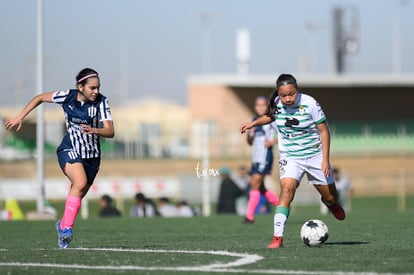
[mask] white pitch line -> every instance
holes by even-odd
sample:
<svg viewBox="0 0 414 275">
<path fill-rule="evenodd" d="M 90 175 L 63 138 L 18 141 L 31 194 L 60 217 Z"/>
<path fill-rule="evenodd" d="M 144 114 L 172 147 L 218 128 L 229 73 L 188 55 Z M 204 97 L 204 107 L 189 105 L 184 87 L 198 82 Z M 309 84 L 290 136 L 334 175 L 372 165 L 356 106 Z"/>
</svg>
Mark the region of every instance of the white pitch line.
<svg viewBox="0 0 414 275">
<path fill-rule="evenodd" d="M 330 271 L 316 271 L 294 270 L 270 269 L 215 269 L 208 272 L 236 273 L 240 273 L 261 274 L 275 274 L 298 275 L 413 275 L 414 273 L 389 273 L 367 272 L 362 272 Z"/>
<path fill-rule="evenodd" d="M 142 266 L 94 266 L 71 264 L 34 263 L 26 263 L 10 262 L 8 263 L 0 263 L 0 266 L 27 267 L 59 268 L 66 269 L 100 270 L 113 270 L 136 271 L 142 270 L 151 271 L 170 271 L 193 272 L 195 271 L 200 272 L 229 273 L 270 274 L 305 275 L 377 275 L 411 275 L 414 273 L 387 273 L 365 272 L 352 272 L 330 271 L 314 271 L 292 270 L 266 269 L 203 269 L 200 267 L 164 267 Z"/>
<path fill-rule="evenodd" d="M 136 271 L 140 270 L 153 271 L 171 271 L 194 272 L 234 273 L 266 274 L 307 275 L 397 275 L 397 273 L 356 272 L 328 271 L 315 271 L 293 270 L 269 269 L 239 269 L 233 268 L 255 263 L 264 258 L 260 255 L 254 254 L 239 253 L 226 251 L 213 251 L 169 250 L 132 249 L 114 248 L 72 248 L 68 250 L 89 251 L 118 252 L 147 253 L 173 253 L 198 254 L 219 255 L 239 258 L 237 260 L 226 263 L 216 263 L 208 265 L 198 266 L 179 266 L 167 267 L 143 266 L 123 265 L 119 266 L 103 265 L 60 264 L 51 263 L 9 262 L 0 262 L 0 266 L 27 267 L 59 268 L 64 269 L 101 270 L 115 270 Z M 404 274 L 398 273 L 398 275 L 414 275 L 409 273 Z M 45 249 L 31 249 L 34 250 L 47 250 Z M 8 251 L 8 249 L 2 249 L 1 251 Z"/>
<path fill-rule="evenodd" d="M 217 263 L 199 266 L 184 266 L 162 267 L 140 266 L 94 266 L 75 264 L 63 264 L 41 263 L 24 263 L 20 262 L 0 263 L 0 266 L 40 267 L 76 269 L 91 269 L 128 270 L 153 270 L 176 271 L 213 271 L 218 268 L 223 269 L 251 264 L 263 259 L 262 256 L 255 254 L 240 253 L 225 251 L 210 251 L 188 250 L 162 250 L 140 249 L 107 248 L 79 248 L 72 248 L 67 250 L 90 251 L 117 252 L 142 253 L 174 253 L 218 255 L 239 258 L 233 261 L 225 263 Z M 46 250 L 44 249 L 31 249 L 34 250 Z"/>
<path fill-rule="evenodd" d="M 224 251 L 202 251 L 194 250 L 196 251 L 188 250 L 161 250 L 139 249 L 133 249 L 111 248 L 74 248 L 70 250 L 90 251 L 121 252 L 149 253 L 173 253 L 196 254 L 204 254 L 225 256 L 234 257 L 240 258 L 232 262 L 224 263 L 218 263 L 207 265 L 199 266 L 195 267 L 197 270 L 202 269 L 208 269 L 223 268 L 236 267 L 250 264 L 254 263 L 263 259 L 263 257 L 259 255 L 255 254 L 238 253 L 234 252 Z M 193 268 L 185 266 L 181 268 Z"/>
</svg>

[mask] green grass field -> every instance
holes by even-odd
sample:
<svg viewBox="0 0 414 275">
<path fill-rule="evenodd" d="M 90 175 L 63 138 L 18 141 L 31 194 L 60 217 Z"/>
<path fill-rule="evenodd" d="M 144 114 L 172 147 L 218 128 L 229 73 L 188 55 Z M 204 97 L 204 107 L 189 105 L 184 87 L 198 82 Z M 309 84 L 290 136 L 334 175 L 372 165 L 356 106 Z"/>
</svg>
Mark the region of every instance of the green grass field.
<svg viewBox="0 0 414 275">
<path fill-rule="evenodd" d="M 331 216 L 321 216 L 317 207 L 296 207 L 288 222 L 285 238 L 285 247 L 278 250 L 267 250 L 266 245 L 271 240 L 273 215 L 259 216 L 253 226 L 240 224 L 241 218 L 233 216 L 214 216 L 210 218 L 172 219 L 132 219 L 128 217 L 117 219 L 106 219 L 92 218 L 86 221 L 78 220 L 75 229 L 75 238 L 69 250 L 57 250 L 56 235 L 53 221 L 21 222 L 1 222 L 0 227 L 0 274 L 130 274 L 205 274 L 250 273 L 261 274 L 321 274 L 406 273 L 414 274 L 414 196 L 407 199 L 407 210 L 404 214 L 396 211 L 396 198 L 386 198 L 354 199 L 353 210 L 344 222 L 337 221 Z M 319 218 L 329 226 L 330 236 L 326 244 L 320 247 L 306 247 L 299 238 L 300 228 L 304 221 L 311 218 Z M 216 253 L 211 251 L 228 251 Z"/>
</svg>

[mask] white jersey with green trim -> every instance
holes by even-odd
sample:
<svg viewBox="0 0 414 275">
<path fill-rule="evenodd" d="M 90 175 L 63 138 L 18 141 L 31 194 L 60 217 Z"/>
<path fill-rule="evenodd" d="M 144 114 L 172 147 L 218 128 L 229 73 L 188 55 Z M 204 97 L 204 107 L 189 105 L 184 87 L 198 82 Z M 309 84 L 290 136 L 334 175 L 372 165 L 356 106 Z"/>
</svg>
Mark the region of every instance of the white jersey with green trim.
<svg viewBox="0 0 414 275">
<path fill-rule="evenodd" d="M 281 157 L 296 158 L 310 157 L 322 152 L 322 146 L 320 134 L 317 125 L 326 121 L 325 115 L 321 107 L 313 97 L 302 93 L 298 93 L 296 103 L 291 107 L 285 106 L 278 97 L 275 100 L 277 110 L 274 115 L 278 132 L 278 144 Z"/>
</svg>

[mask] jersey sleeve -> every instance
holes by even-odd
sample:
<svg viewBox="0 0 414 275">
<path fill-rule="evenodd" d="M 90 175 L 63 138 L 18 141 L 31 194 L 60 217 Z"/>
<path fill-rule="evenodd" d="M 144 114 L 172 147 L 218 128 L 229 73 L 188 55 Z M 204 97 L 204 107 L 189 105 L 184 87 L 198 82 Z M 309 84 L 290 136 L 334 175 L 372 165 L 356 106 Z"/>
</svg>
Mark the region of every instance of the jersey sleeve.
<svg viewBox="0 0 414 275">
<path fill-rule="evenodd" d="M 70 92 L 70 90 L 66 90 L 68 91 L 57 91 L 53 93 L 52 98 L 52 102 L 59 104 L 60 104 L 64 103 L 67 97 Z"/>
<path fill-rule="evenodd" d="M 314 104 L 312 104 L 312 108 L 310 113 L 312 117 L 312 120 L 317 124 L 318 124 L 322 123 L 326 121 L 326 117 L 320 105 L 317 101 L 314 101 Z"/>
<path fill-rule="evenodd" d="M 102 101 L 99 106 L 100 116 L 100 121 L 106 121 L 104 120 L 111 121 L 113 120 L 110 109 L 109 103 L 107 98 L 105 97 Z"/>
</svg>

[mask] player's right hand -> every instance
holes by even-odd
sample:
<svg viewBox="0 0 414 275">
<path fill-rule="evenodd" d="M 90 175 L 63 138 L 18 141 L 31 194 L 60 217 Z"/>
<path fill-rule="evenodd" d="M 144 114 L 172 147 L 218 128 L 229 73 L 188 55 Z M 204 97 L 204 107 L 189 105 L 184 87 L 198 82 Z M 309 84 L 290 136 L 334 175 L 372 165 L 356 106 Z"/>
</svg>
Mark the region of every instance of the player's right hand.
<svg viewBox="0 0 414 275">
<path fill-rule="evenodd" d="M 19 131 L 22 125 L 22 119 L 21 119 L 17 117 L 16 118 L 8 119 L 5 120 L 4 125 L 7 130 L 10 130 L 16 126 L 17 126 L 16 131 L 17 132 Z"/>
<path fill-rule="evenodd" d="M 246 131 L 252 128 L 252 127 L 251 123 L 247 122 L 243 123 L 240 127 L 239 130 L 241 134 L 245 133 Z"/>
</svg>

